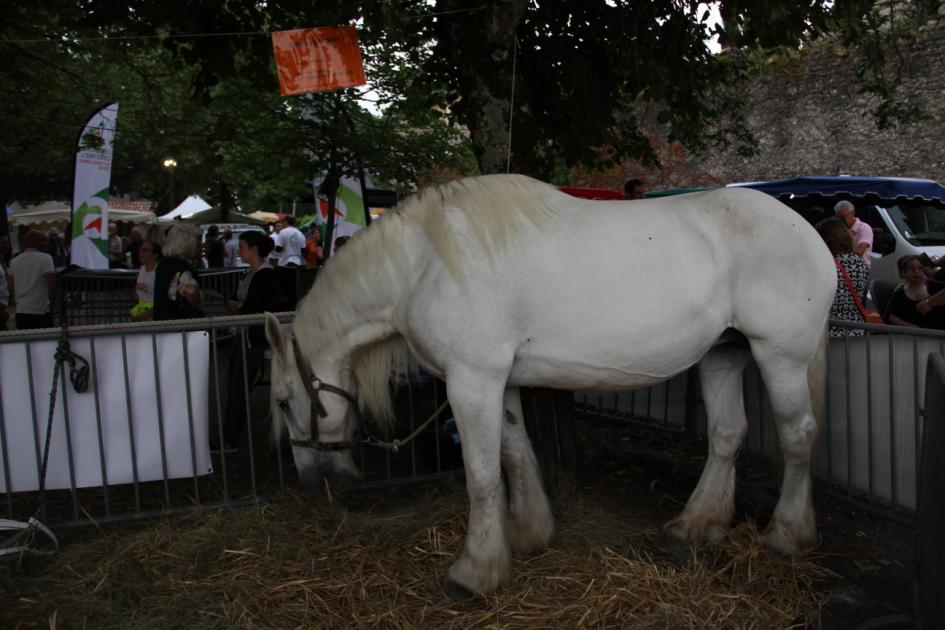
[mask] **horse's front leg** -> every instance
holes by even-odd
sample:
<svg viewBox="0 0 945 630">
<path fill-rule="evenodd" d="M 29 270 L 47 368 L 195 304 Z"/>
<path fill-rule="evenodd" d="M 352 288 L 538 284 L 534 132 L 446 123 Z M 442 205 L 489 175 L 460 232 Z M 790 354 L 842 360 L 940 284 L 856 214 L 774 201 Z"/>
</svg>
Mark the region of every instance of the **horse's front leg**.
<svg viewBox="0 0 945 630">
<path fill-rule="evenodd" d="M 532 553 L 547 547 L 555 530 L 551 508 L 543 486 L 540 468 L 526 432 L 519 389 L 511 387 L 505 390 L 502 438 L 502 466 L 505 472 L 509 490 L 509 504 L 507 532 L 512 550 L 518 553 Z"/>
<path fill-rule="evenodd" d="M 501 475 L 500 454 L 502 435 L 502 422 L 504 381 L 481 373 L 464 370 L 450 370 L 447 382 L 447 392 L 460 434 L 470 508 L 469 523 L 463 553 L 450 568 L 444 588 L 452 597 L 465 598 L 476 592 L 489 592 L 510 578 L 511 558 L 505 528 L 506 503 L 505 490 Z"/>
</svg>

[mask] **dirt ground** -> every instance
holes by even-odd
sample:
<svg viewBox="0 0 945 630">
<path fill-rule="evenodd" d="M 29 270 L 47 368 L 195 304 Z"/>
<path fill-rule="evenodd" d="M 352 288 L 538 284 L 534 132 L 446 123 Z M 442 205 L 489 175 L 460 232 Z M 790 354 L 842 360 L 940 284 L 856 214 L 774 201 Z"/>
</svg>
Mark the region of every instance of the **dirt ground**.
<svg viewBox="0 0 945 630">
<path fill-rule="evenodd" d="M 857 628 L 878 618 L 912 613 L 911 589 L 913 530 L 830 498 L 819 496 L 816 504 L 822 543 L 805 561 L 814 596 L 804 615 L 777 621 L 762 610 L 732 617 L 725 623 L 699 618 L 698 609 L 684 617 L 650 614 L 617 617 L 614 623 L 605 615 L 566 617 L 563 612 L 590 601 L 593 578 L 575 592 L 556 593 L 546 584 L 568 579 L 568 560 L 577 570 L 612 574 L 605 561 L 635 552 L 650 560 L 664 575 L 685 577 L 689 560 L 664 551 L 659 542 L 658 528 L 682 507 L 700 472 L 704 444 L 690 447 L 680 438 L 616 424 L 582 422 L 581 447 L 583 466 L 573 502 L 557 511 L 558 533 L 551 550 L 534 560 L 516 559 L 514 581 L 494 595 L 464 605 L 450 601 L 438 587 L 447 566 L 461 547 L 466 509 L 463 485 L 458 479 L 351 494 L 329 513 L 292 492 L 274 505 L 235 511 L 222 510 L 130 526 L 62 532 L 63 551 L 55 558 L 5 562 L 0 573 L 0 628 L 65 628 L 494 627 L 785 627 Z M 316 562 L 332 563 L 335 538 L 363 554 L 351 562 L 378 565 L 375 574 L 400 583 L 372 595 L 362 583 L 360 601 L 353 584 L 364 579 L 361 568 L 341 567 L 347 573 L 340 587 L 355 606 L 370 607 L 379 598 L 418 598 L 422 603 L 395 617 L 392 612 L 345 618 L 312 616 L 326 603 L 305 590 L 312 601 L 283 599 L 277 608 L 271 595 L 307 579 L 289 579 L 290 568 Z M 736 529 L 753 522 L 760 530 L 768 521 L 778 493 L 773 478 L 749 462 L 739 462 Z M 526 593 L 544 593 L 545 600 L 525 606 Z M 277 539 L 286 531 L 306 532 L 298 541 Z M 764 565 L 782 561 L 764 559 L 763 552 L 752 561 Z M 277 521 L 288 529 L 265 531 Z M 598 602 L 613 600 L 605 591 Z M 279 585 L 267 582 L 270 572 Z M 731 594 L 713 593 L 723 600 Z"/>
</svg>

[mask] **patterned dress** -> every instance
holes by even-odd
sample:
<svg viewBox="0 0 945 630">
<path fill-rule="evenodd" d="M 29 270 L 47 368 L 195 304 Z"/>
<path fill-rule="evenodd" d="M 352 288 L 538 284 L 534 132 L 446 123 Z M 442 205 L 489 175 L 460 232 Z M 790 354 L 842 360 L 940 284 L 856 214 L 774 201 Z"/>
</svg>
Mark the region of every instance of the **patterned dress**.
<svg viewBox="0 0 945 630">
<path fill-rule="evenodd" d="M 857 306 L 839 267 L 836 271 L 838 285 L 831 311 L 831 319 L 863 323 L 864 319 Z M 860 297 L 862 302 L 865 298 L 865 294 L 869 269 L 863 259 L 855 254 L 851 253 L 834 257 L 845 269 L 853 286 Z M 866 332 L 861 329 L 843 328 L 836 326 L 830 326 L 829 335 L 833 337 L 848 336 L 863 336 Z"/>
</svg>

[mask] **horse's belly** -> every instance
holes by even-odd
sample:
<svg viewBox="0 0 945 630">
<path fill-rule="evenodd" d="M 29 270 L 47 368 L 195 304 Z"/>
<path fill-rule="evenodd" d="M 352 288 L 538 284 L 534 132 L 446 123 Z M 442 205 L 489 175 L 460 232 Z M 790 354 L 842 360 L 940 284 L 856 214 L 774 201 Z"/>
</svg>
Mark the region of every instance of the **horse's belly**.
<svg viewBox="0 0 945 630">
<path fill-rule="evenodd" d="M 664 381 L 673 376 L 654 375 L 635 373 L 614 369 L 590 368 L 574 364 L 569 366 L 541 366 L 531 366 L 512 369 L 508 385 L 520 387 L 543 387 L 566 390 L 582 390 L 600 392 L 629 391 L 646 388 Z"/>
<path fill-rule="evenodd" d="M 509 375 L 509 384 L 522 387 L 547 387 L 557 389 L 599 391 L 625 391 L 645 388 L 662 382 L 688 369 L 702 357 L 707 349 L 700 345 L 677 352 L 672 358 L 664 356 L 651 363 L 638 358 L 626 362 L 610 361 L 577 355 L 568 357 L 556 357 L 522 353 L 516 357 Z"/>
</svg>

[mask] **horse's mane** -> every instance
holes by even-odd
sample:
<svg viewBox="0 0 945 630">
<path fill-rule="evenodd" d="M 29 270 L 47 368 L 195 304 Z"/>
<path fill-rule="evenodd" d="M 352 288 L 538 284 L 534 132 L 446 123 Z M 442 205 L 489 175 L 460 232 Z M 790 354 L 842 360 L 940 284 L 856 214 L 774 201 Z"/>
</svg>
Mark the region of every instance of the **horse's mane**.
<svg viewBox="0 0 945 630">
<path fill-rule="evenodd" d="M 548 193 L 562 195 L 552 186 L 522 175 L 491 175 L 460 180 L 424 190 L 405 202 L 398 210 L 401 215 L 419 224 L 431 240 L 437 252 L 453 277 L 462 283 L 463 269 L 447 219 L 450 212 L 457 212 L 461 214 L 487 256 L 491 258 L 495 250 L 504 250 L 525 223 L 539 224 L 543 218 L 551 214 L 552 210 L 547 204 Z"/>
<path fill-rule="evenodd" d="M 423 230 L 450 274 L 461 285 L 464 281 L 462 256 L 453 236 L 450 214 L 458 212 L 488 258 L 494 258 L 494 252 L 506 250 L 517 232 L 528 223 L 538 225 L 555 211 L 548 202 L 552 196 L 562 194 L 552 186 L 522 175 L 492 175 L 460 180 L 422 190 L 357 233 L 326 263 L 312 289 L 297 307 L 294 331 L 305 353 L 311 356 L 342 336 L 347 323 L 358 316 L 356 298 L 366 292 L 378 281 L 397 282 L 412 275 L 404 233 L 409 224 L 417 225 Z M 362 406 L 378 418 L 389 419 L 393 416 L 388 384 L 391 367 L 400 372 L 410 368 L 409 352 L 403 339 L 398 336 L 363 349 L 350 359 Z"/>
</svg>

